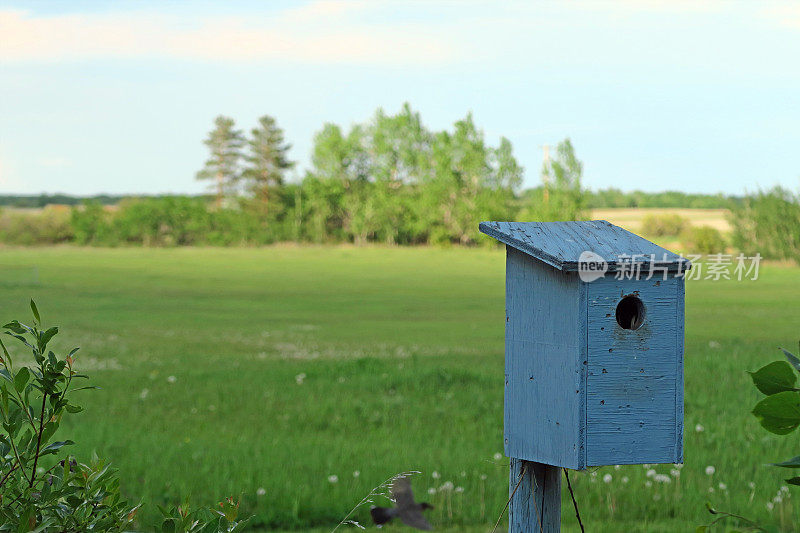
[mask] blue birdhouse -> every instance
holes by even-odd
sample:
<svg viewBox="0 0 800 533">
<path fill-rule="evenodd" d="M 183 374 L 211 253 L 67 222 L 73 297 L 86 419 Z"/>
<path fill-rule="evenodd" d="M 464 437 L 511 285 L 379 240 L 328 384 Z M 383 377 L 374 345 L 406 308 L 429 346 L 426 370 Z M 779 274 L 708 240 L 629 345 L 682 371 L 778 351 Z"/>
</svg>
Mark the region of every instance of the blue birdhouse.
<svg viewBox="0 0 800 533">
<path fill-rule="evenodd" d="M 686 259 L 606 221 L 537 223 L 482 222 L 479 230 L 507 245 L 506 286 L 504 445 L 507 457 L 574 469 L 605 465 L 682 462 L 683 408 L 684 274 L 691 265 Z"/>
</svg>

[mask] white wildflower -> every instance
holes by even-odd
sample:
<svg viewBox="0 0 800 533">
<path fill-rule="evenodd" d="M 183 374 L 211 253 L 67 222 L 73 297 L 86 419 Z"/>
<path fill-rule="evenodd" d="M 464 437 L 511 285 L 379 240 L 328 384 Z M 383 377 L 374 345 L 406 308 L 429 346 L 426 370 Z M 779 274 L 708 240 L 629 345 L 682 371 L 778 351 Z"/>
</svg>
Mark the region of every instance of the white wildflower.
<svg viewBox="0 0 800 533">
<path fill-rule="evenodd" d="M 649 480 L 645 482 L 645 486 L 649 488 L 652 487 L 652 481 Z"/>
<path fill-rule="evenodd" d="M 622 467 L 619 465 L 614 465 L 614 469 L 617 470 L 618 470 Z"/>
<path fill-rule="evenodd" d="M 172 375 L 171 375 L 167 377 L 167 381 L 172 384 L 173 382 L 174 384 L 177 380 L 176 376 Z"/>
<path fill-rule="evenodd" d="M 708 490 L 709 493 L 714 493 L 715 491 L 714 487 L 709 487 Z"/>
<path fill-rule="evenodd" d="M 676 478 L 679 478 L 680 476 L 680 470 L 676 469 L 671 469 L 669 474 Z"/>
<path fill-rule="evenodd" d="M 480 478 L 483 482 L 484 481 L 487 479 L 487 475 L 485 474 L 481 474 Z"/>
<path fill-rule="evenodd" d="M 441 491 L 452 491 L 454 488 L 454 484 L 450 481 L 445 481 L 439 489 Z"/>
<path fill-rule="evenodd" d="M 657 474 L 655 470 L 653 469 L 651 469 L 646 472 L 646 477 L 651 478 L 655 476 Z"/>
<path fill-rule="evenodd" d="M 139 396 L 140 400 L 145 400 L 147 397 L 149 393 L 149 389 L 145 388 L 140 392 Z"/>
<path fill-rule="evenodd" d="M 613 479 L 611 474 L 605 474 L 603 477 L 603 482 L 607 484 L 611 482 L 612 480 Z"/>
<path fill-rule="evenodd" d="M 439 475 L 438 471 L 433 471 L 431 475 L 433 479 L 439 479 L 440 477 L 440 473 Z"/>
<path fill-rule="evenodd" d="M 621 479 L 621 480 L 623 484 L 627 484 L 629 482 L 629 478 L 627 476 L 623 476 Z"/>
<path fill-rule="evenodd" d="M 263 496 L 267 493 L 266 492 L 265 488 L 261 487 L 259 488 L 258 488 L 256 492 L 257 496 Z"/>
<path fill-rule="evenodd" d="M 699 433 L 704 431 L 704 426 L 700 424 L 696 424 L 695 429 L 695 431 Z"/>
<path fill-rule="evenodd" d="M 776 503 L 781 503 L 783 500 L 781 496 L 779 495 L 772 499 Z"/>
<path fill-rule="evenodd" d="M 660 483 L 670 483 L 672 478 L 667 475 L 663 474 L 658 474 L 653 477 L 653 481 Z"/>
<path fill-rule="evenodd" d="M 725 491 L 727 490 L 727 486 L 725 483 L 721 482 L 718 484 L 718 488 L 723 491 Z"/>
<path fill-rule="evenodd" d="M 774 507 L 774 504 L 771 502 L 767 502 L 766 504 L 766 508 L 770 511 L 772 511 Z"/>
<path fill-rule="evenodd" d="M 328 482 L 334 484 L 338 482 L 338 476 L 336 475 L 329 475 L 327 479 L 328 479 Z"/>
<path fill-rule="evenodd" d="M 495 461 L 498 461 L 502 459 L 503 457 L 503 455 L 502 454 L 498 452 L 499 453 L 495 453 L 493 457 Z"/>
<path fill-rule="evenodd" d="M 751 489 L 755 489 L 756 484 L 752 481 L 751 480 L 748 484 L 748 487 Z"/>
<path fill-rule="evenodd" d="M 302 385 L 307 376 L 305 373 L 301 373 L 295 376 L 295 380 L 298 385 Z"/>
<path fill-rule="evenodd" d="M 353 476 L 354 478 L 358 478 L 360 476 L 360 472 L 361 471 L 357 470 L 353 472 Z"/>
<path fill-rule="evenodd" d="M 427 491 L 429 495 L 435 495 L 436 493 L 436 489 L 432 487 L 430 489 L 429 487 L 428 491 Z"/>
<path fill-rule="evenodd" d="M 716 471 L 714 466 L 707 466 L 705 469 L 705 473 L 710 476 L 714 474 L 715 472 Z"/>
<path fill-rule="evenodd" d="M 464 488 L 460 486 L 458 487 L 456 487 L 455 490 L 456 493 L 462 493 L 464 492 Z"/>
</svg>

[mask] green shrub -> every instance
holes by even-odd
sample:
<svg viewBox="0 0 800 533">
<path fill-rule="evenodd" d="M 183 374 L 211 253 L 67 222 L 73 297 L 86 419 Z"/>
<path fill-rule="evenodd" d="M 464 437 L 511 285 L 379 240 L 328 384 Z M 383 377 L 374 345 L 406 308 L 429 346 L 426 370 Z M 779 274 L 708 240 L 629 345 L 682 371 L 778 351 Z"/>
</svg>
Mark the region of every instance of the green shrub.
<svg viewBox="0 0 800 533">
<path fill-rule="evenodd" d="M 730 219 L 733 227 L 733 245 L 750 256 L 760 252 L 762 257 L 777 259 L 792 259 L 800 263 L 800 197 L 785 189 L 777 187 L 767 191 L 746 197 L 742 205 L 733 209 Z"/>
<path fill-rule="evenodd" d="M 0 213 L 0 241 L 8 244 L 25 245 L 56 244 L 71 241 L 73 234 L 70 223 L 70 211 L 62 206 L 49 206 L 41 210 L 5 210 Z"/>
<path fill-rule="evenodd" d="M 32 326 L 15 320 L 3 326 L 6 333 L 24 345 L 33 358 L 33 365 L 16 367 L 6 346 L 0 340 L 0 420 L 2 424 L 0 437 L 0 531 L 39 533 L 92 532 L 102 533 L 123 532 L 133 523 L 140 505 L 131 506 L 121 497 L 119 479 L 108 463 L 95 457 L 85 464 L 62 452 L 74 442 L 67 440 L 56 440 L 56 434 L 64 418 L 75 415 L 83 409 L 73 401 L 74 393 L 91 387 L 76 385 L 88 376 L 76 372 L 74 365 L 78 348 L 60 356 L 48 349 L 49 342 L 58 334 L 58 327 L 44 328 L 36 304 L 31 300 Z M 248 521 L 237 521 L 238 503 L 230 498 L 220 503 L 220 509 L 200 509 L 192 512 L 187 505 L 162 510 L 164 518 L 159 530 L 165 533 L 198 533 L 239 532 Z"/>
<path fill-rule="evenodd" d="M 724 253 L 726 248 L 726 242 L 719 230 L 709 226 L 689 226 L 681 235 L 681 241 L 687 253 L 704 255 L 718 253 Z"/>
<path fill-rule="evenodd" d="M 642 233 L 649 236 L 659 237 L 664 236 L 678 236 L 688 228 L 689 222 L 687 219 L 676 214 L 662 214 L 660 215 L 652 214 L 644 217 L 642 221 Z"/>
</svg>

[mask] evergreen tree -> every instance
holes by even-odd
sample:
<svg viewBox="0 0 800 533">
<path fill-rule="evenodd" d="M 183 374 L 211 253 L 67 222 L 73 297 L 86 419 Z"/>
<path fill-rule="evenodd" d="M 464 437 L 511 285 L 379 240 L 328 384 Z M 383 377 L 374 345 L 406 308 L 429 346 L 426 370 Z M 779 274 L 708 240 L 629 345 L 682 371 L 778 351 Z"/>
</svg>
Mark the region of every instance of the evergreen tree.
<svg viewBox="0 0 800 533">
<path fill-rule="evenodd" d="M 285 140 L 283 131 L 277 124 L 273 117 L 266 115 L 259 118 L 259 125 L 251 131 L 251 136 L 247 142 L 249 152 L 245 157 L 247 166 L 243 173 L 247 189 L 252 193 L 262 209 L 275 211 L 269 206 L 273 193 L 283 187 L 285 172 L 295 166 L 295 162 L 288 160 L 288 152 L 291 147 Z"/>
<path fill-rule="evenodd" d="M 240 175 L 240 166 L 242 155 L 241 151 L 244 141 L 241 130 L 235 130 L 235 123 L 233 119 L 223 116 L 218 116 L 214 122 L 215 127 L 209 134 L 204 143 L 210 151 L 210 157 L 205 163 L 204 168 L 196 174 L 197 180 L 214 180 L 213 187 L 216 191 L 216 202 L 219 207 L 224 197 L 235 193 Z"/>
</svg>

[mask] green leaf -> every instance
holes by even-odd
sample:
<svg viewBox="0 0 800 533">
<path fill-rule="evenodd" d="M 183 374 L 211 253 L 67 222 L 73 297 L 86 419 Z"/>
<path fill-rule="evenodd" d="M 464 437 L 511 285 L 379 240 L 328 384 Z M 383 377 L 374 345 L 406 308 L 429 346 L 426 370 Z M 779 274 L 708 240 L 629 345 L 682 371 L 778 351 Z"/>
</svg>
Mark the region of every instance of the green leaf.
<svg viewBox="0 0 800 533">
<path fill-rule="evenodd" d="M 74 442 L 70 440 L 64 441 L 57 441 L 50 444 L 41 450 L 40 455 L 46 455 L 44 454 L 54 453 L 63 447 L 74 444 Z"/>
<path fill-rule="evenodd" d="M 776 434 L 783 435 L 790 433 L 800 425 L 800 394 L 793 391 L 785 391 L 766 397 L 757 403 L 752 412 L 759 420 L 762 426 L 769 431 Z"/>
<path fill-rule="evenodd" d="M 18 393 L 22 393 L 30 377 L 30 373 L 27 367 L 22 367 L 17 373 L 14 379 L 14 386 Z"/>
<path fill-rule="evenodd" d="M 787 468 L 800 468 L 800 455 L 793 458 L 783 462 L 777 463 L 773 463 L 772 466 L 775 466 Z"/>
<path fill-rule="evenodd" d="M 54 336 L 58 333 L 58 327 L 51 327 L 40 335 L 39 341 L 40 343 L 40 350 L 44 351 L 44 348 L 47 344 L 52 338 Z"/>
<path fill-rule="evenodd" d="M 800 486 L 800 476 L 795 476 L 797 477 L 790 478 L 785 480 L 788 484 Z"/>
<path fill-rule="evenodd" d="M 82 411 L 83 409 L 82 407 L 75 405 L 69 404 L 65 406 L 66 411 L 70 413 L 78 413 Z"/>
<path fill-rule="evenodd" d="M 760 392 L 766 395 L 772 395 L 780 392 L 794 390 L 794 386 L 796 382 L 796 376 L 790 364 L 785 361 L 775 361 L 763 367 L 755 372 L 749 372 L 754 383 Z"/>
<path fill-rule="evenodd" d="M 800 359 L 799 359 L 794 355 L 786 350 L 782 348 L 779 349 L 781 349 L 792 366 L 800 372 Z"/>
<path fill-rule="evenodd" d="M 706 525 L 701 525 L 703 526 L 698 526 L 696 529 L 696 533 L 704 533 L 708 530 L 708 526 Z"/>
<path fill-rule="evenodd" d="M 30 301 L 30 306 L 33 313 L 33 315 L 36 320 L 37 324 L 41 324 L 41 320 L 39 312 L 37 307 L 32 298 Z"/>
<path fill-rule="evenodd" d="M 8 329 L 15 333 L 20 334 L 24 334 L 30 330 L 26 328 L 16 320 L 11 322 L 4 325 L 3 328 Z"/>
</svg>

